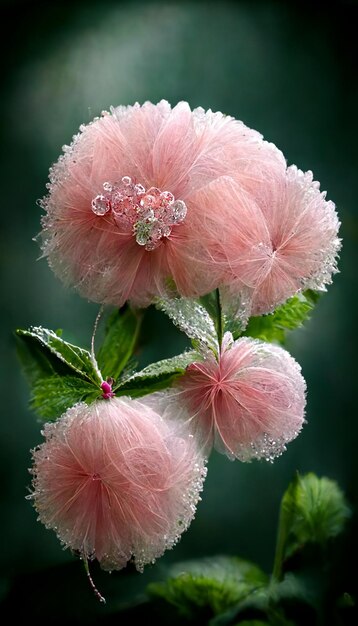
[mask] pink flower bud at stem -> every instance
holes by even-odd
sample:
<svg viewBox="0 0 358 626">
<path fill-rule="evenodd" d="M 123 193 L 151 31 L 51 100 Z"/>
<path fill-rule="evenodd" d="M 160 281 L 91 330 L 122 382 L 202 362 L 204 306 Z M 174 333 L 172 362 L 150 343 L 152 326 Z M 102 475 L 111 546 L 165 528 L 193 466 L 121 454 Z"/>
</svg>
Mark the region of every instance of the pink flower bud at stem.
<svg viewBox="0 0 358 626">
<path fill-rule="evenodd" d="M 101 385 L 101 388 L 103 392 L 102 397 L 104 399 L 108 399 L 115 396 L 114 392 L 112 390 L 113 379 L 108 377 L 107 381 L 103 381 Z"/>
</svg>

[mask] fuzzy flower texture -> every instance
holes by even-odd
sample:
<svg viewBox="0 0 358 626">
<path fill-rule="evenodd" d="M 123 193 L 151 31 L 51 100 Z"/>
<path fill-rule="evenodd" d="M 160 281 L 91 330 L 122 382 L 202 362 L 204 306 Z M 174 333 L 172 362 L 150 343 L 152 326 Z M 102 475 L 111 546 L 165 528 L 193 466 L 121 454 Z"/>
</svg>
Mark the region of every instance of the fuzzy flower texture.
<svg viewBox="0 0 358 626">
<path fill-rule="evenodd" d="M 131 558 L 140 572 L 145 564 L 153 561 L 176 543 L 193 518 L 206 473 L 205 462 L 194 438 L 179 435 L 175 420 L 164 420 L 154 410 L 142 403 L 128 398 L 113 398 L 108 400 L 100 400 L 89 406 L 81 403 L 68 410 L 57 422 L 45 425 L 44 433 L 45 441 L 33 453 L 34 462 L 32 499 L 40 520 L 49 528 L 54 529 L 63 544 L 78 552 L 86 559 L 96 558 L 105 570 L 122 569 Z"/>
<path fill-rule="evenodd" d="M 184 101 L 173 108 L 165 101 L 113 108 L 81 129 L 50 171 L 49 194 L 40 202 L 46 212 L 42 222 L 42 249 L 56 275 L 94 302 L 121 306 L 127 301 L 142 308 L 175 288 L 180 296 L 196 298 L 218 288 L 233 312 L 244 301 L 249 316 L 267 313 L 302 289 L 324 290 L 335 271 L 340 242 L 338 235 L 339 224 L 333 203 L 325 199 L 312 175 L 287 166 L 281 151 L 234 118 L 198 108 L 192 111 Z M 76 404 L 54 423 L 44 427 L 45 440 L 34 452 L 32 500 L 42 523 L 56 531 L 61 541 L 87 559 L 96 558 L 105 569 L 119 569 L 132 559 L 139 570 L 174 545 L 193 518 L 205 475 L 205 459 L 213 445 L 232 459 L 275 458 L 298 433 L 304 421 L 306 387 L 298 364 L 284 349 L 246 337 L 235 340 L 227 333 L 217 355 L 203 349 L 202 360 L 192 363 L 172 389 L 137 400 L 114 397 L 110 383 L 102 383 L 102 398 L 90 405 Z"/>
<path fill-rule="evenodd" d="M 226 333 L 218 358 L 209 353 L 203 361 L 191 364 L 174 390 L 168 393 L 168 402 L 173 412 L 173 404 L 192 426 L 204 450 L 210 450 L 213 444 L 219 452 L 226 454 L 231 460 L 237 458 L 243 461 L 262 458 L 271 461 L 285 450 L 285 445 L 296 437 L 301 429 L 304 421 L 305 397 L 306 385 L 301 373 L 301 368 L 288 352 L 280 347 L 249 338 L 242 338 L 234 342 L 230 333 Z"/>
<path fill-rule="evenodd" d="M 143 105 L 113 108 L 81 129 L 50 171 L 49 194 L 40 202 L 47 213 L 43 218 L 42 249 L 56 275 L 90 300 L 121 306 L 128 300 L 135 306 L 148 306 L 155 297 L 166 293 L 168 282 L 174 283 L 180 295 L 195 298 L 221 286 L 233 301 L 238 301 L 244 293 L 252 314 L 267 313 L 301 289 L 324 289 L 336 268 L 336 258 L 340 245 L 337 235 L 339 224 L 333 203 L 325 200 L 310 172 L 304 173 L 293 166 L 287 168 L 283 155 L 275 146 L 263 140 L 260 134 L 231 117 L 198 108 L 191 111 L 187 103 L 182 102 L 173 108 L 164 100 L 155 105 L 147 102 Z"/>
</svg>

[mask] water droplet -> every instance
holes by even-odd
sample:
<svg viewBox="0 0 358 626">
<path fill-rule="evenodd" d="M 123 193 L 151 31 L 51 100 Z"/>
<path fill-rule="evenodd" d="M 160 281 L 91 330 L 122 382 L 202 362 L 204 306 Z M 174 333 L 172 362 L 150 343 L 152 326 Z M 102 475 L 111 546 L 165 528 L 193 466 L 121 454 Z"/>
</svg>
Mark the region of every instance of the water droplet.
<svg viewBox="0 0 358 626">
<path fill-rule="evenodd" d="M 171 204 L 170 207 L 170 211 L 171 209 L 173 223 L 176 224 L 182 222 L 186 216 L 187 212 L 187 208 L 185 203 L 181 200 L 177 200 Z"/>
<path fill-rule="evenodd" d="M 110 209 L 110 204 L 108 200 L 104 195 L 100 194 L 99 194 L 92 200 L 91 205 L 92 210 L 96 215 L 101 216 L 105 215 Z"/>
<path fill-rule="evenodd" d="M 145 188 L 140 184 L 136 184 L 134 189 L 137 195 L 143 195 L 145 192 Z"/>
<path fill-rule="evenodd" d="M 160 193 L 160 198 L 162 202 L 167 203 L 172 203 L 174 200 L 174 196 L 171 192 L 167 191 L 164 191 Z"/>
<path fill-rule="evenodd" d="M 155 198 L 154 196 L 150 194 L 146 194 L 140 201 L 140 205 L 144 208 L 148 208 L 154 206 L 155 202 Z"/>
</svg>

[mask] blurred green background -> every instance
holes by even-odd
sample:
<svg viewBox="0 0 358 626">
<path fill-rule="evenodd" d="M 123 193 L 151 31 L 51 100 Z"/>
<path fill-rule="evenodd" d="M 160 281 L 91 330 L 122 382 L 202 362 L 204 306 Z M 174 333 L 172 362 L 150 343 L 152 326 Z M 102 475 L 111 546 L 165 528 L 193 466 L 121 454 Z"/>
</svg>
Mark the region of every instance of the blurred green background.
<svg viewBox="0 0 358 626">
<path fill-rule="evenodd" d="M 48 168 L 81 125 L 111 105 L 166 99 L 173 104 L 180 100 L 234 115 L 281 147 L 289 163 L 312 171 L 338 208 L 344 241 L 339 274 L 321 301 L 307 327 L 291 335 L 288 348 L 301 364 L 308 384 L 307 424 L 300 436 L 274 464 L 231 462 L 217 454 L 212 455 L 204 494 L 194 522 L 179 544 L 162 562 L 218 553 L 237 554 L 256 561 L 269 571 L 272 561 L 280 496 L 296 470 L 311 471 L 337 479 L 355 507 L 358 500 L 357 451 L 357 351 L 356 332 L 358 233 L 356 192 L 357 176 L 357 4 L 353 2 L 166 2 L 55 1 L 45 2 L 1 2 L 3 58 L 5 63 L 1 78 L 2 98 L 2 240 L 1 375 L 2 391 L 1 446 L 0 591 L 16 612 L 25 602 L 29 616 L 60 615 L 77 615 L 75 605 L 98 611 L 80 566 L 68 551 L 62 552 L 55 535 L 36 522 L 36 514 L 25 498 L 29 482 L 30 448 L 41 442 L 40 425 L 27 408 L 28 390 L 16 359 L 12 329 L 33 324 L 65 329 L 65 336 L 88 347 L 97 307 L 64 289 L 43 260 L 36 261 L 40 251 L 31 238 L 38 232 L 41 211 L 35 203 L 45 192 Z M 149 346 L 143 346 L 142 362 L 175 354 L 185 345 L 185 339 L 158 313 L 150 311 L 146 323 Z M 139 580 L 139 574 L 129 583 L 124 575 L 102 575 L 95 569 L 98 585 L 107 593 L 109 602 Z M 347 560 L 358 546 L 354 520 L 347 534 Z M 342 575 L 342 585 L 349 585 L 348 577 Z"/>
</svg>

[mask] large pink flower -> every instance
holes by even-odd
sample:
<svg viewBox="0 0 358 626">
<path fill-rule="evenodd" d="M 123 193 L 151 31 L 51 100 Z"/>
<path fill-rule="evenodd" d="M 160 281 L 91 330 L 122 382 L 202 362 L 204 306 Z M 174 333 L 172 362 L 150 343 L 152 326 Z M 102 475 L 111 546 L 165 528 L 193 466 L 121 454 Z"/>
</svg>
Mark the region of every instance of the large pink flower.
<svg viewBox="0 0 358 626">
<path fill-rule="evenodd" d="M 245 461 L 255 458 L 264 458 L 271 460 L 285 449 L 285 444 L 295 438 L 300 430 L 304 421 L 305 393 L 306 386 L 298 364 L 287 351 L 280 347 L 249 338 L 242 338 L 232 343 L 231 334 L 227 333 L 218 359 L 211 353 L 207 355 L 204 361 L 191 364 L 175 390 L 173 397 L 178 406 L 186 407 L 192 426 L 205 446 L 215 444 L 216 448 L 232 459 L 236 457 Z"/>
<path fill-rule="evenodd" d="M 104 569 L 121 569 L 132 557 L 139 570 L 176 543 L 193 518 L 205 475 L 205 464 L 194 439 L 178 435 L 175 420 L 164 421 L 155 411 L 139 402 L 126 398 L 120 399 L 114 398 L 107 401 L 100 400 L 91 405 L 79 404 L 68 410 L 57 422 L 45 425 L 44 434 L 46 441 L 34 450 L 33 485 L 32 498 L 40 520 L 49 528 L 53 528 L 64 545 L 78 551 L 85 558 L 96 558 Z"/>
<path fill-rule="evenodd" d="M 256 315 L 269 312 L 297 292 L 305 289 L 324 290 L 326 285 L 332 282 L 332 274 L 337 271 L 336 261 L 340 246 L 338 231 L 340 226 L 333 202 L 325 200 L 325 193 L 320 193 L 319 184 L 313 180 L 312 172 L 303 173 L 294 166 L 288 168 L 284 179 L 278 179 L 266 185 L 267 195 L 262 195 L 257 203 L 252 195 L 246 195 L 248 221 L 244 226 L 246 233 L 238 227 L 229 235 L 226 245 L 226 254 L 230 268 L 229 278 L 223 292 L 226 299 L 235 300 L 240 292 L 251 304 L 251 314 Z M 232 211 L 244 203 L 244 191 L 236 191 L 231 201 Z M 256 220 L 257 211 L 262 214 L 263 219 Z"/>
<path fill-rule="evenodd" d="M 286 164 L 281 152 L 271 144 L 264 142 L 259 134 L 233 118 L 199 108 L 191 111 L 187 103 L 181 102 L 172 109 L 166 101 L 154 105 L 148 102 L 141 106 L 117 107 L 83 128 L 50 171 L 49 195 L 41 202 L 47 214 L 43 219 L 42 243 L 43 251 L 55 273 L 67 284 L 76 287 L 81 294 L 94 301 L 121 305 L 128 299 L 138 306 L 146 305 L 156 296 L 165 292 L 168 279 L 174 279 L 180 295 L 192 297 L 204 294 L 220 285 L 228 270 L 225 248 L 228 243 L 240 259 L 247 257 L 252 241 L 241 233 L 240 228 L 246 229 L 254 222 L 262 221 L 259 205 L 275 191 L 274 181 L 284 179 Z M 244 192 L 250 196 L 251 204 L 244 201 Z M 233 200 L 233 186 L 239 190 Z"/>
</svg>

